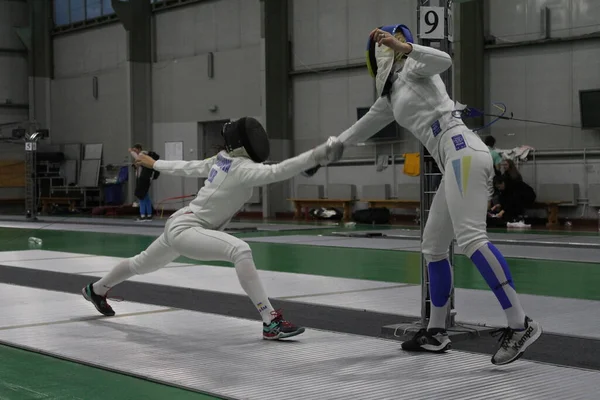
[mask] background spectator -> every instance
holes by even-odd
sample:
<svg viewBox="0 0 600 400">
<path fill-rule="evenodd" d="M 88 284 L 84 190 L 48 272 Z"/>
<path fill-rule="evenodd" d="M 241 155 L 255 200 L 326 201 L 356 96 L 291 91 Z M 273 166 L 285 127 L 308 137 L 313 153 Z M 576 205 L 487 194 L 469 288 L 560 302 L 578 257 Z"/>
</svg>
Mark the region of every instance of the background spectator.
<svg viewBox="0 0 600 400">
<path fill-rule="evenodd" d="M 502 161 L 502 157 L 495 149 L 495 145 L 496 141 L 494 137 L 490 135 L 490 136 L 485 137 L 484 142 L 487 145 L 493 160 L 494 168 L 496 172 L 496 174 L 498 174 L 500 170 L 500 165 Z"/>
<path fill-rule="evenodd" d="M 504 176 L 496 176 L 494 179 L 494 185 L 499 194 L 499 203 L 490 209 L 490 216 L 499 219 L 502 223 L 523 221 L 526 209 L 532 206 L 536 198 L 536 194 L 532 187 L 527 184 L 522 180 L 511 180 Z"/>
<path fill-rule="evenodd" d="M 149 192 L 152 180 L 157 179 L 160 173 L 151 169 L 134 165 L 136 172 L 136 185 L 134 195 L 138 198 L 139 202 L 140 217 L 136 221 L 151 221 L 153 217 L 153 207 Z M 141 144 L 136 144 L 128 150 L 134 159 L 137 159 L 139 154 L 146 154 L 156 160 L 159 158 L 157 153 L 150 151 L 151 152 L 144 151 Z"/>
</svg>

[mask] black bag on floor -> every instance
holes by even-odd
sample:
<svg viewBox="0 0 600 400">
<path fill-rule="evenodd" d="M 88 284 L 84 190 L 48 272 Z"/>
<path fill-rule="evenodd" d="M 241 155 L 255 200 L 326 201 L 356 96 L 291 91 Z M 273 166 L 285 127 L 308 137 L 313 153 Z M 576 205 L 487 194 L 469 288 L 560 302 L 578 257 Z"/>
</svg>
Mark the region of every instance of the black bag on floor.
<svg viewBox="0 0 600 400">
<path fill-rule="evenodd" d="M 354 221 L 358 223 L 369 224 L 388 224 L 390 221 L 391 214 L 388 208 L 370 208 L 369 209 L 359 210 L 353 213 L 353 217 Z"/>
</svg>

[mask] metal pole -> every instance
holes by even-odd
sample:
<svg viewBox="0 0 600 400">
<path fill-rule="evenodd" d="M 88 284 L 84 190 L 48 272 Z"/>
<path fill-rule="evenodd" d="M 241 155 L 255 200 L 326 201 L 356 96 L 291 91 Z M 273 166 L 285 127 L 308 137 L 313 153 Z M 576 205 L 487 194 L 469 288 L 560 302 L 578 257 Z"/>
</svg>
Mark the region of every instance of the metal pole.
<svg viewBox="0 0 600 400">
<path fill-rule="evenodd" d="M 420 177 L 421 187 L 420 218 L 421 242 L 422 242 L 424 230 L 427 220 L 428 214 L 432 204 L 434 195 L 438 188 L 439 180 L 435 177 L 439 177 L 443 174 L 433 172 L 435 163 L 434 159 L 426 150 L 422 144 L 420 147 L 420 156 L 421 173 Z M 421 252 L 421 291 L 422 295 L 421 308 L 421 326 L 425 328 L 430 317 L 431 305 L 430 301 L 429 282 L 427 263 Z M 448 13 L 452 5 L 452 0 L 442 0 L 444 3 L 444 24 L 445 35 L 444 39 L 439 41 L 440 49 L 452 55 L 451 43 L 448 39 Z M 455 326 L 454 297 L 454 287 L 452 287 L 449 302 L 448 313 L 446 319 L 448 328 Z M 452 95 L 452 68 L 440 74 L 449 94 Z M 420 17 L 421 1 L 417 0 L 417 35 L 419 43 L 423 45 L 430 45 L 432 40 L 420 39 Z M 454 253 L 453 244 L 451 244 L 449 250 L 449 260 L 452 268 L 454 268 Z"/>
<path fill-rule="evenodd" d="M 37 221 L 37 178 L 36 180 L 37 170 L 36 156 L 37 150 L 37 142 L 26 139 L 25 145 L 26 157 L 26 199 L 25 203 L 26 209 L 26 219 L 29 221 Z"/>
<path fill-rule="evenodd" d="M 423 235 L 427 217 L 426 209 L 430 208 L 426 204 L 426 198 L 425 189 L 427 186 L 426 179 L 426 167 L 425 156 L 426 152 L 424 146 L 420 145 L 420 188 L 421 186 L 420 195 L 420 216 L 419 220 L 420 224 L 420 240 L 422 244 Z M 427 265 L 426 261 L 424 258 L 423 253 L 420 254 L 421 274 L 421 326 L 424 327 L 427 325 L 430 315 L 429 313 L 430 309 L 428 305 L 429 299 L 429 285 Z"/>
<path fill-rule="evenodd" d="M 452 57 L 453 53 L 452 44 L 448 39 L 449 18 L 449 14 L 453 5 L 453 0 L 444 0 L 444 19 L 445 23 L 444 32 L 444 38 L 442 41 L 442 49 L 448 53 Z M 454 295 L 455 293 L 454 286 L 452 284 L 446 321 L 446 324 L 448 328 L 455 326 L 455 300 Z M 449 95 L 453 97 L 453 69 L 452 67 L 444 72 L 443 78 Z M 454 246 L 452 241 L 449 247 L 449 261 L 454 274 Z"/>
</svg>

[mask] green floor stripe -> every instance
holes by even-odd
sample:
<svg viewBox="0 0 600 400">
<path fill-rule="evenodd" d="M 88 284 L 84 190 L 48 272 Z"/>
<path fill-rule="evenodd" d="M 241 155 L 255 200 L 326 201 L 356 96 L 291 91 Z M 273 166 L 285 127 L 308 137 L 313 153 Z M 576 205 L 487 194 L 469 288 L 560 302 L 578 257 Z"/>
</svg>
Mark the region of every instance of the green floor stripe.
<svg viewBox="0 0 600 400">
<path fill-rule="evenodd" d="M 218 398 L 151 382 L 115 373 L 22 350 L 0 345 L 0 399 L 17 400 L 51 399 L 88 400 L 118 400 L 133 399 L 156 400 L 214 400 Z"/>
<path fill-rule="evenodd" d="M 418 284 L 420 280 L 420 258 L 418 253 L 397 251 L 349 248 L 336 248 L 290 244 L 250 243 L 258 268 L 265 270 L 402 283 Z M 596 300 L 600 300 L 600 264 L 563 261 L 537 260 L 509 258 L 509 263 L 518 293 Z M 130 257 L 145 249 L 154 239 L 150 237 L 131 235 L 61 231 L 36 231 L 35 235 L 43 240 L 43 249 L 67 252 L 119 257 Z M 468 258 L 458 255 L 455 259 L 455 287 L 474 289 L 488 289 L 486 284 Z M 29 231 L 21 229 L 0 229 L 0 251 L 29 249 L 27 240 Z M 192 260 L 181 258 L 176 261 L 198 263 Z M 229 263 L 208 263 L 207 264 L 229 266 Z"/>
</svg>

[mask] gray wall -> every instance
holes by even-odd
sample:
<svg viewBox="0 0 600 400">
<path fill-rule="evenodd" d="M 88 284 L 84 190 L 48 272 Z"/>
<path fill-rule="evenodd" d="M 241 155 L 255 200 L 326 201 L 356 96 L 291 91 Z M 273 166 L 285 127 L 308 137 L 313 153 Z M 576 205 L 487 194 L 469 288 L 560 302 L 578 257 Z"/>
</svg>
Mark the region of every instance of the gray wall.
<svg viewBox="0 0 600 400">
<path fill-rule="evenodd" d="M 363 62 L 367 34 L 376 25 L 405 23 L 416 33 L 416 1 L 376 1 L 370 2 L 346 0 L 321 1 L 313 0 L 294 0 L 292 20 L 293 69 L 314 72 L 293 77 L 294 141 L 296 153 L 310 148 L 332 134 L 338 134 L 356 121 L 356 107 L 368 107 L 374 102 L 373 82 L 365 69 L 335 70 L 345 66 Z M 493 101 L 505 102 L 516 117 L 572 125 L 580 124 L 578 94 L 579 89 L 600 88 L 600 41 L 588 41 L 530 47 L 488 50 L 485 57 L 486 105 Z M 540 12 L 543 2 L 551 7 L 552 38 L 596 32 L 600 29 L 600 2 L 593 0 L 556 0 L 545 2 L 522 0 L 486 0 L 486 33 L 499 37 L 501 43 L 542 38 L 542 18 Z M 499 148 L 510 148 L 521 145 L 530 145 L 539 149 L 600 147 L 600 132 L 532 124 L 501 121 L 488 130 L 497 138 Z M 572 182 L 580 185 L 580 197 L 585 198 L 587 184 L 597 183 L 600 175 L 594 160 L 585 167 L 581 158 L 566 161 L 549 159 L 522 165 L 524 177 L 536 188 L 538 184 Z M 353 183 L 360 187 L 368 182 L 396 184 L 413 179 L 402 174 L 400 166 L 394 178 L 390 167 L 382 172 L 375 172 L 375 166 L 350 167 L 335 166 L 309 180 L 299 176 L 292 184 L 293 188 L 300 183 Z M 346 158 L 370 159 L 374 162 L 376 155 L 392 153 L 390 145 L 355 147 L 346 153 Z M 395 155 L 419 150 L 413 138 L 404 136 L 403 142 L 393 146 Z M 571 216 L 579 215 L 584 211 L 580 208 L 563 212 Z"/>
<path fill-rule="evenodd" d="M 542 45 L 486 50 L 485 62 L 486 74 L 486 104 L 496 101 L 504 102 L 517 118 L 529 119 L 576 126 L 580 125 L 579 89 L 600 89 L 600 39 Z M 546 5 L 550 8 L 550 38 L 568 38 L 600 31 L 600 2 L 593 0 L 557 0 L 545 2 L 535 2 L 524 0 L 505 0 L 501 2 L 486 0 L 486 33 L 496 37 L 497 43 L 518 43 L 523 41 L 542 39 L 545 35 L 545 27 L 542 16 L 542 7 Z M 541 150 L 548 149 L 587 149 L 600 147 L 600 131 L 509 121 L 503 121 L 492 126 L 490 132 L 497 138 L 497 147 L 510 148 L 521 145 L 529 145 Z M 583 161 L 583 155 L 571 160 L 545 159 L 535 164 L 531 162 L 520 167 L 524 178 L 535 187 L 545 183 L 576 183 L 579 187 L 580 204 L 585 204 L 588 184 L 600 183 L 600 165 L 597 159 Z M 572 217 L 596 217 L 595 212 L 582 205 L 576 208 L 562 210 L 561 215 Z"/>
<path fill-rule="evenodd" d="M 29 114 L 28 109 L 8 108 L 1 105 L 8 99 L 14 104 L 27 104 L 29 100 L 28 91 L 28 69 L 26 53 L 12 53 L 0 51 L 0 136 L 10 137 L 14 126 L 2 125 L 16 122 L 27 121 Z M 28 22 L 27 3 L 12 1 L 0 1 L 0 49 L 24 49 L 24 45 L 20 40 L 14 30 L 14 26 L 26 26 Z M 0 142 L 0 160 L 13 160 L 18 161 L 24 159 L 24 144 L 11 144 L 4 142 Z M 0 199 L 15 199 L 24 197 L 24 188 L 0 188 Z"/>
<path fill-rule="evenodd" d="M 0 51 L 0 124 L 28 120 L 28 109 L 4 108 L 1 104 L 8 100 L 15 104 L 28 104 L 28 78 L 27 53 L 11 53 Z M 26 26 L 28 22 L 27 6 L 27 2 L 5 1 L 0 1 L 0 48 L 5 49 L 24 49 L 24 45 L 20 40 L 14 30 L 14 26 Z M 12 128 L 3 130 L 0 127 L 0 134 L 9 135 Z"/>
<path fill-rule="evenodd" d="M 531 119 L 576 126 L 580 124 L 579 100 L 578 95 L 580 89 L 600 89 L 600 39 L 539 46 L 502 49 L 486 51 L 487 104 L 496 101 L 505 102 L 516 118 Z M 600 31 L 600 2 L 593 0 L 556 0 L 549 2 L 536 2 L 524 0 L 486 0 L 488 18 L 486 26 L 488 33 L 496 37 L 498 43 L 511 43 L 544 38 L 544 28 L 541 11 L 544 3 L 549 6 L 551 14 L 551 38 L 564 38 Z M 510 121 L 494 124 L 490 132 L 496 137 L 499 147 L 508 148 L 524 144 L 530 145 L 539 149 L 600 147 L 600 131 L 583 131 L 577 128 L 559 127 Z"/>
<path fill-rule="evenodd" d="M 365 50 L 369 32 L 377 26 L 404 22 L 416 34 L 416 4 L 414 0 L 377 0 L 372 1 L 350 0 L 294 0 L 291 19 L 292 63 L 294 71 L 308 72 L 292 77 L 294 148 L 296 154 L 308 150 L 322 142 L 329 136 L 338 135 L 353 124 L 357 119 L 356 109 L 360 107 L 370 107 L 375 100 L 374 82 L 366 68 L 343 69 L 344 67 L 365 63 Z M 413 183 L 419 180 L 403 174 L 401 165 L 394 168 L 390 166 L 382 172 L 377 172 L 374 163 L 378 155 L 401 154 L 407 152 L 419 152 L 418 142 L 409 134 L 403 134 L 400 142 L 393 145 L 385 144 L 348 148 L 345 153 L 345 159 L 365 159 L 374 161 L 372 166 L 336 166 L 322 170 L 312 178 L 297 177 L 290 182 L 292 194 L 298 184 L 321 184 L 334 183 L 355 184 L 360 198 L 362 184 L 392 184 L 392 193 L 396 195 L 395 183 Z"/>
<path fill-rule="evenodd" d="M 200 158 L 203 132 L 198 130 L 198 123 L 210 121 L 235 119 L 245 115 L 253 116 L 264 122 L 263 98 L 264 66 L 261 60 L 262 56 L 260 10 L 260 0 L 222 0 L 202 3 L 155 14 L 156 61 L 153 67 L 153 116 L 154 120 L 153 147 L 163 156 L 166 141 L 184 141 L 184 159 L 189 160 Z M 163 176 L 155 185 L 153 193 L 156 201 L 175 196 L 194 193 L 198 190 L 198 181 L 188 178 L 183 184 L 180 178 Z M 208 62 L 209 52 L 214 56 L 214 75 L 211 79 L 208 74 Z M 218 107 L 216 111 L 208 110 L 214 106 Z"/>
<path fill-rule="evenodd" d="M 127 148 L 132 145 L 129 141 L 129 81 L 126 57 L 126 33 L 121 25 L 114 24 L 106 26 L 58 36 L 54 39 L 54 55 L 55 77 L 51 85 L 51 119 L 52 125 L 51 140 L 53 144 L 76 143 L 102 143 L 104 164 L 123 162 L 127 156 Z M 98 77 L 98 99 L 93 98 L 92 85 L 93 77 Z"/>
<path fill-rule="evenodd" d="M 356 112 L 357 107 L 370 107 L 375 99 L 374 82 L 365 68 L 346 71 L 336 71 L 346 66 L 365 63 L 365 50 L 369 32 L 376 26 L 397 23 L 405 23 L 416 33 L 416 8 L 414 0 L 380 0 L 376 1 L 342 0 L 321 1 L 315 0 L 293 0 L 291 31 L 293 57 L 292 68 L 296 71 L 305 71 L 309 73 L 293 77 L 294 143 L 296 152 L 307 150 L 331 135 L 337 135 L 357 121 Z M 361 157 L 373 155 L 373 148 L 354 148 L 347 152 L 346 157 Z M 405 146 L 410 151 L 416 148 L 411 137 L 407 136 Z"/>
<path fill-rule="evenodd" d="M 156 57 L 153 72 L 154 122 L 172 122 L 207 121 L 240 117 L 244 115 L 262 115 L 260 12 L 260 0 L 222 0 L 213 2 L 205 2 L 192 6 L 157 14 L 155 19 Z M 214 53 L 214 78 L 208 77 L 208 53 Z M 219 107 L 215 113 L 208 110 L 213 106 Z"/>
<path fill-rule="evenodd" d="M 155 151 L 159 153 L 163 159 L 168 160 L 165 154 L 165 142 L 183 142 L 183 156 L 184 160 L 193 160 L 198 159 L 198 127 L 196 122 L 182 122 L 180 123 L 155 123 L 153 131 L 155 145 L 154 146 Z M 153 201 L 155 205 L 163 201 L 168 198 L 183 196 L 193 194 L 198 191 L 198 180 L 194 179 L 175 177 L 163 175 L 153 183 Z M 180 208 L 184 203 L 183 201 L 164 203 L 164 208 L 168 210 Z"/>
</svg>

